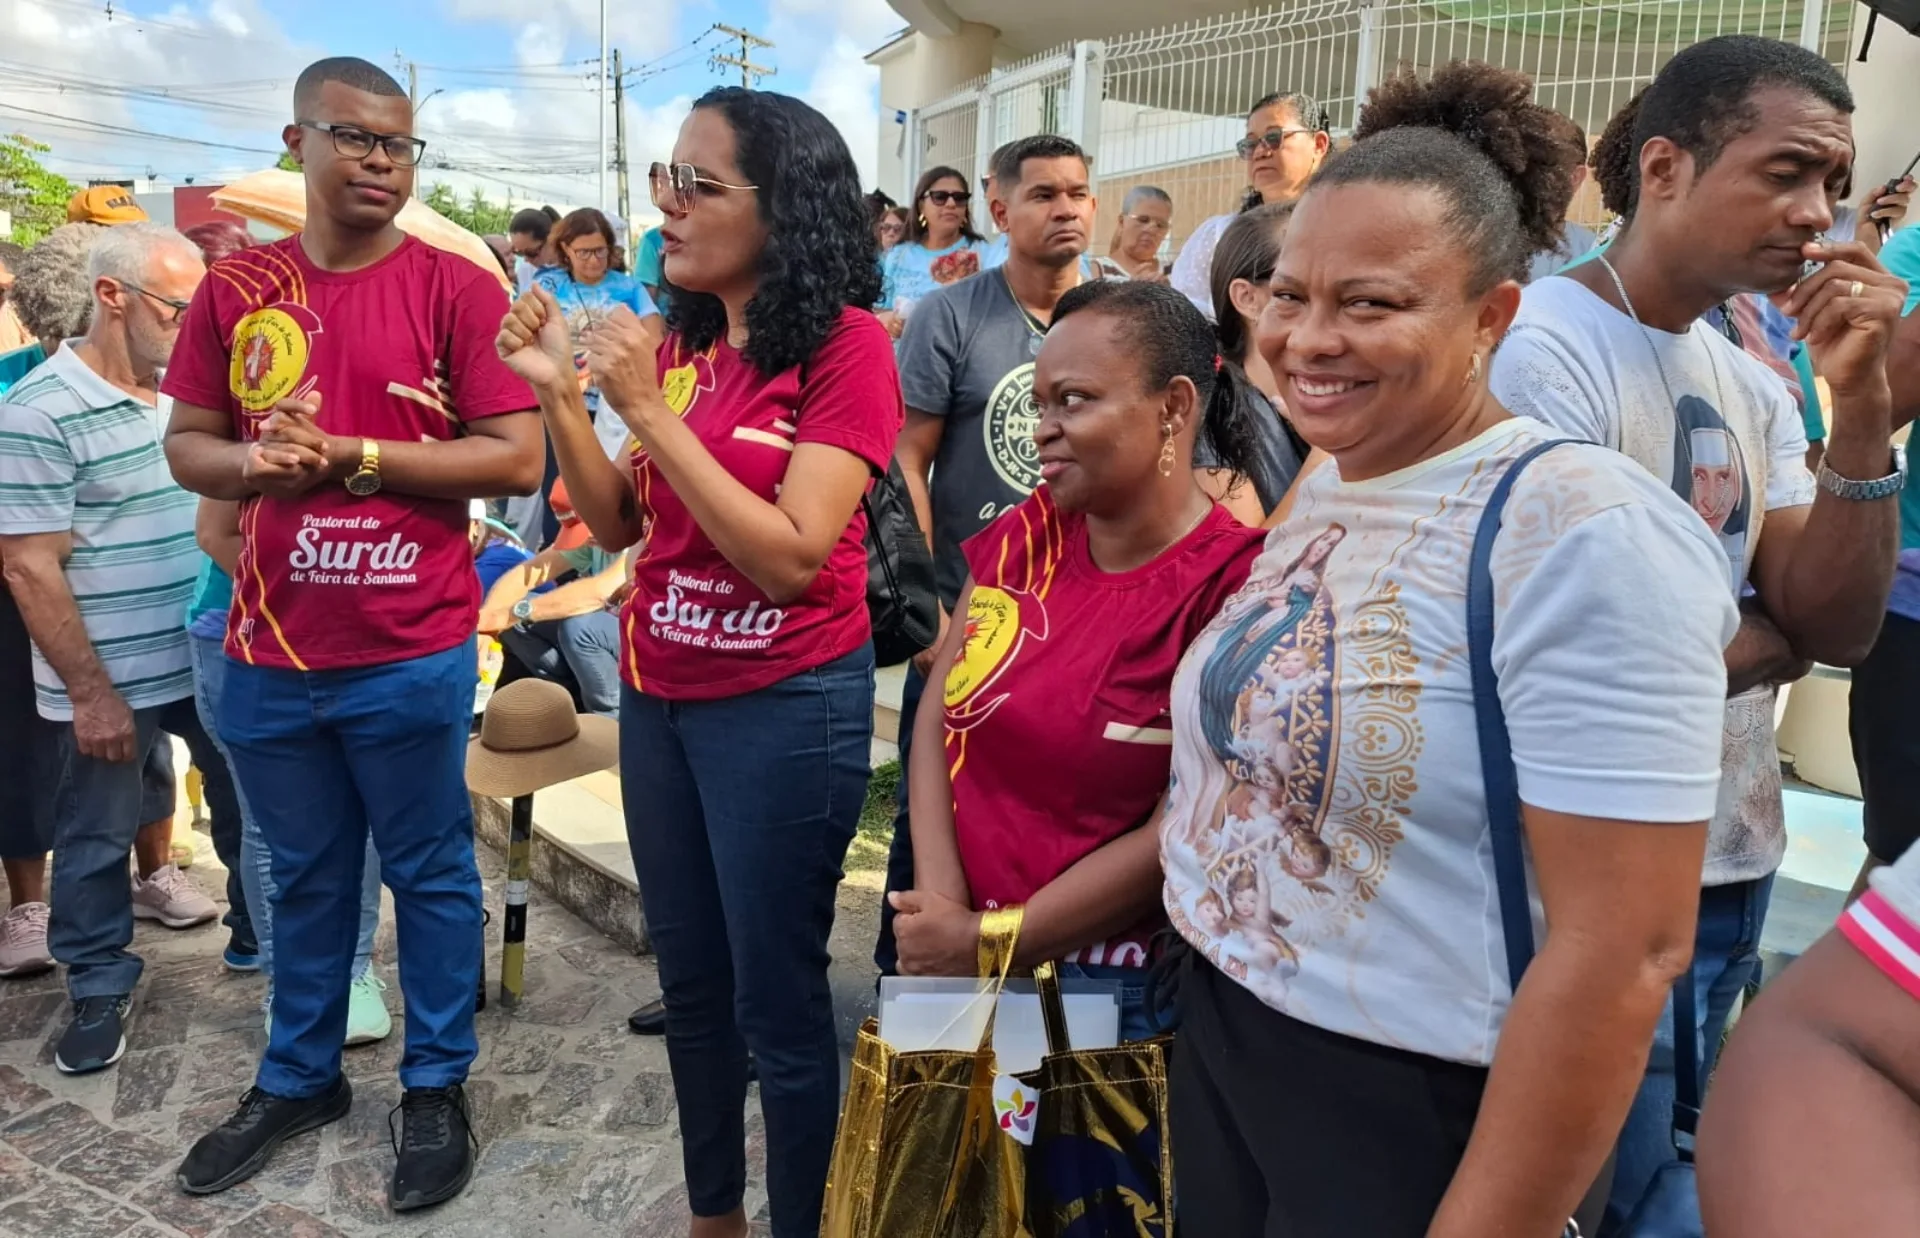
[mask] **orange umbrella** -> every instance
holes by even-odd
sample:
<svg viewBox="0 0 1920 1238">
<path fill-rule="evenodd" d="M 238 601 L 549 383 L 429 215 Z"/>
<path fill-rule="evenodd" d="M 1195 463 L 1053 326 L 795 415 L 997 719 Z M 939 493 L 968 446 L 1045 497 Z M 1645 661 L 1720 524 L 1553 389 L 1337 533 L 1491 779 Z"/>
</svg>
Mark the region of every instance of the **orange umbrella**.
<svg viewBox="0 0 1920 1238">
<path fill-rule="evenodd" d="M 293 233 L 303 228 L 306 210 L 304 179 L 299 173 L 273 169 L 244 176 L 213 191 L 213 202 L 219 209 Z M 436 212 L 417 198 L 409 198 L 395 220 L 402 230 L 439 249 L 462 256 L 494 276 L 511 295 L 513 290 L 490 247 L 479 237 Z"/>
</svg>

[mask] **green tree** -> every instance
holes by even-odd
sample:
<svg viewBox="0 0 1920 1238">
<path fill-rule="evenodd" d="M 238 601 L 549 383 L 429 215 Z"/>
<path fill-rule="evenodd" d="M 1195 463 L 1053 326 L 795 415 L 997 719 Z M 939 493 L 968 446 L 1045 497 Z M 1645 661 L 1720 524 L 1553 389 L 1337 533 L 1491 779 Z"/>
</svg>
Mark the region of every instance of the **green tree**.
<svg viewBox="0 0 1920 1238">
<path fill-rule="evenodd" d="M 65 178 L 45 168 L 37 157 L 51 148 L 22 134 L 0 135 L 0 209 L 9 212 L 12 218 L 12 240 L 23 245 L 32 244 L 66 221 L 65 206 L 78 188 Z"/>
<path fill-rule="evenodd" d="M 489 200 L 477 186 L 463 202 L 446 183 L 436 182 L 421 197 L 421 201 L 450 221 L 478 235 L 505 233 L 512 214 L 511 206 Z"/>
<path fill-rule="evenodd" d="M 301 165 L 290 152 L 282 151 L 275 165 L 278 170 L 293 172 L 297 173 L 302 171 Z"/>
</svg>

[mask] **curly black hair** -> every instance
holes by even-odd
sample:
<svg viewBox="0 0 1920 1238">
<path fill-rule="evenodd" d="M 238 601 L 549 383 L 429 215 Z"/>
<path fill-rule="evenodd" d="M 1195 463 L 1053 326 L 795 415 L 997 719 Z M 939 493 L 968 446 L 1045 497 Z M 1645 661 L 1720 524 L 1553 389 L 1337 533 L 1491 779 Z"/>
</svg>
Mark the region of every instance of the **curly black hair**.
<svg viewBox="0 0 1920 1238">
<path fill-rule="evenodd" d="M 756 201 L 769 234 L 758 260 L 759 285 L 745 312 L 749 338 L 742 355 L 764 375 L 775 376 L 807 361 L 818 350 L 847 307 L 870 308 L 882 295 L 877 242 L 868 222 L 864 192 L 850 151 L 835 126 L 813 107 L 789 95 L 724 86 L 708 91 L 693 106 L 720 111 L 735 133 L 740 169 L 748 183 L 757 185 Z M 667 281 L 667 324 L 697 352 L 712 345 L 727 332 L 727 311 L 718 296 L 676 288 Z"/>
<path fill-rule="evenodd" d="M 1788 42 L 1751 35 L 1724 35 L 1685 47 L 1664 65 L 1644 94 L 1634 128 L 1634 146 L 1637 151 L 1653 138 L 1664 137 L 1693 156 L 1696 172 L 1703 172 L 1716 161 L 1729 142 L 1751 130 L 1760 118 L 1751 101 L 1758 91 L 1779 86 L 1808 95 L 1850 116 L 1856 105 L 1843 73 L 1820 54 Z"/>
<path fill-rule="evenodd" d="M 1533 82 L 1526 74 L 1479 62 L 1456 61 L 1440 67 L 1426 83 L 1407 72 L 1373 90 L 1361 112 L 1354 147 L 1327 162 L 1312 187 L 1357 183 L 1421 185 L 1435 189 L 1449 201 L 1448 223 L 1478 260 L 1474 296 L 1505 279 L 1523 280 L 1533 254 L 1558 246 L 1574 191 L 1573 172 L 1579 161 L 1572 126 L 1560 115 L 1532 101 Z"/>
<path fill-rule="evenodd" d="M 1167 285 L 1142 281 L 1093 281 L 1069 290 L 1056 305 L 1049 329 L 1075 313 L 1095 313 L 1112 317 L 1121 325 L 1128 352 L 1139 360 L 1143 385 L 1149 391 L 1164 390 L 1176 376 L 1185 376 L 1196 385 L 1202 414 L 1198 435 L 1237 480 L 1250 476 L 1257 457 L 1257 438 L 1250 411 L 1262 405 L 1247 398 L 1246 380 L 1237 366 L 1222 364 L 1213 327 L 1187 297 Z"/>
<path fill-rule="evenodd" d="M 1600 191 L 1603 207 L 1615 215 L 1624 219 L 1632 215 L 1637 196 L 1639 147 L 1633 139 L 1641 105 L 1647 91 L 1643 87 L 1610 120 L 1591 151 L 1589 164 Z"/>
</svg>

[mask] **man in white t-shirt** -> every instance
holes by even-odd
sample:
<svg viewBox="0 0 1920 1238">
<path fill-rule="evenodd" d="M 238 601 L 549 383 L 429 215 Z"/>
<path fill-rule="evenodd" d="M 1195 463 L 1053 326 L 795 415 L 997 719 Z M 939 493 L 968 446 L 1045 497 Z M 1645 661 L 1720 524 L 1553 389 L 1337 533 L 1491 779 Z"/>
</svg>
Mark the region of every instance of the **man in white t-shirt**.
<svg viewBox="0 0 1920 1238">
<path fill-rule="evenodd" d="M 1821 243 L 1852 161 L 1851 96 L 1839 72 L 1813 52 L 1772 40 L 1735 35 L 1695 45 L 1673 59 L 1645 94 L 1635 132 L 1640 184 L 1635 215 L 1602 258 L 1528 287 L 1517 321 L 1493 363 L 1493 391 L 1512 410 L 1624 452 L 1666 482 L 1702 516 L 1726 553 L 1726 585 L 1743 603 L 1743 625 L 1727 652 L 1729 687 L 1718 810 L 1711 823 L 1694 966 L 1703 1072 L 1736 997 L 1754 974 L 1772 878 L 1785 853 L 1784 812 L 1772 721 L 1775 687 L 1803 673 L 1807 660 L 1850 666 L 1871 647 L 1890 584 L 1902 470 L 1892 449 L 1885 348 L 1900 306 L 1897 287 L 1862 246 Z M 1805 467 L 1806 442 L 1798 410 L 1781 379 L 1701 320 L 1711 309 L 1743 291 L 1772 294 L 1820 355 L 1835 398 L 1834 429 L 1817 479 Z M 1672 1028 L 1669 1014 L 1623 1137 L 1608 1223 L 1618 1225 L 1672 1152 Z M 1803 280 L 1803 261 L 1826 265 Z"/>
</svg>

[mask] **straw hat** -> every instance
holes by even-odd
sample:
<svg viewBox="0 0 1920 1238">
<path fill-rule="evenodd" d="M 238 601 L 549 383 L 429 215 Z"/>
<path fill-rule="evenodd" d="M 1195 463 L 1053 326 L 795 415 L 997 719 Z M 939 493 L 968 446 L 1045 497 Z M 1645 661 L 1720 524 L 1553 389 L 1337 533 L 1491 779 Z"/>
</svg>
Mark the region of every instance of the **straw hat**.
<svg viewBox="0 0 1920 1238">
<path fill-rule="evenodd" d="M 610 718 L 576 714 L 569 692 L 554 682 L 522 678 L 502 688 L 492 695 L 483 718 L 480 736 L 470 743 L 467 765 L 467 784 L 472 792 L 493 797 L 517 797 L 613 766 L 618 760 L 618 725 Z"/>
</svg>

